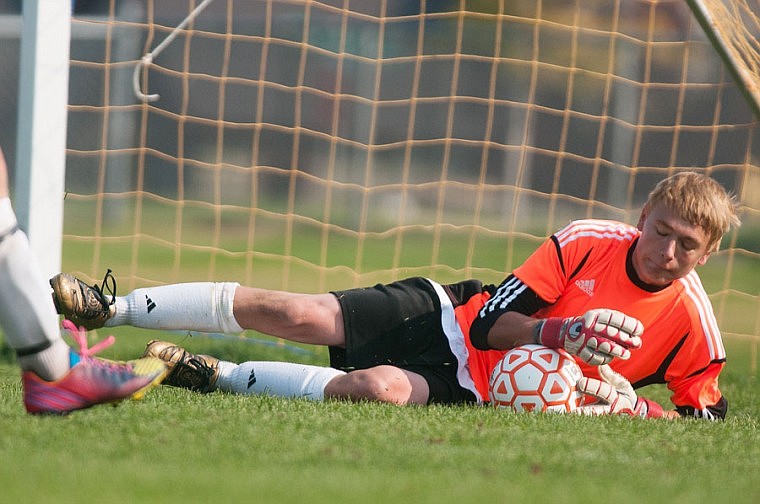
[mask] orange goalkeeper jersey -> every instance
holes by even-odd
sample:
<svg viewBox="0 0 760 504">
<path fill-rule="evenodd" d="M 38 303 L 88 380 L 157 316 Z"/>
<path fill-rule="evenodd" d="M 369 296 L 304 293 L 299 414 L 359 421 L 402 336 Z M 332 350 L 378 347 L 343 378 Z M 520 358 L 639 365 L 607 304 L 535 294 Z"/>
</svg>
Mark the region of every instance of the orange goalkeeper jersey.
<svg viewBox="0 0 760 504">
<path fill-rule="evenodd" d="M 640 234 L 638 228 L 618 222 L 601 220 L 579 220 L 571 223 L 540 246 L 513 274 L 518 282 L 523 283 L 549 304 L 532 315 L 537 318 L 578 316 L 593 308 L 617 309 L 640 320 L 645 328 L 640 349 L 632 350 L 630 360 L 615 359 L 610 365 L 638 388 L 653 383 L 666 383 L 672 393 L 671 400 L 682 413 L 713 417 L 712 407 L 723 401 L 718 386 L 718 375 L 724 366 L 726 355 L 711 305 L 696 271 L 658 291 L 639 281 L 632 267 L 631 254 Z M 476 350 L 466 338 L 470 354 L 468 362 L 478 390 L 487 398 L 487 383 L 490 370 L 503 352 Z M 466 335 L 474 315 L 488 311 L 510 310 L 501 288 L 491 297 L 487 295 L 460 308 L 458 319 Z M 585 375 L 599 377 L 596 368 L 579 361 Z"/>
</svg>

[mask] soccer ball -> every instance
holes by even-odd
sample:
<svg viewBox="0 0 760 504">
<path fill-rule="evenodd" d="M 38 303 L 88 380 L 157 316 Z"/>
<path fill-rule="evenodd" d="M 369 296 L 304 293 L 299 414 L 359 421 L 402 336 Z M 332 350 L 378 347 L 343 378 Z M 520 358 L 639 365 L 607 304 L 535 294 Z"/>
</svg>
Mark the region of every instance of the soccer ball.
<svg viewBox="0 0 760 504">
<path fill-rule="evenodd" d="M 489 400 L 496 408 L 506 408 L 516 412 L 556 412 L 565 413 L 574 411 L 582 401 L 583 394 L 576 389 L 576 381 L 582 377 L 582 372 L 572 357 L 565 350 L 548 348 L 540 345 L 526 345 L 510 349 L 494 368 L 491 375 L 489 385 Z"/>
</svg>

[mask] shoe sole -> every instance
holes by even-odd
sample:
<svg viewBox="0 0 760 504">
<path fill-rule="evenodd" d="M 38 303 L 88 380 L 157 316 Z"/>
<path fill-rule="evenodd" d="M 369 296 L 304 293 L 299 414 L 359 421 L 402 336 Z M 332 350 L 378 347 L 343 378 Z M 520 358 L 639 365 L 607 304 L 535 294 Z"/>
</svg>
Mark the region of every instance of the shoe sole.
<svg viewBox="0 0 760 504">
<path fill-rule="evenodd" d="M 141 400 L 145 395 L 149 391 L 159 386 L 167 376 L 170 371 L 165 365 L 163 372 L 158 375 L 149 383 L 129 396 L 129 399 L 136 400 Z M 125 399 L 122 399 L 114 404 L 117 404 Z"/>
</svg>

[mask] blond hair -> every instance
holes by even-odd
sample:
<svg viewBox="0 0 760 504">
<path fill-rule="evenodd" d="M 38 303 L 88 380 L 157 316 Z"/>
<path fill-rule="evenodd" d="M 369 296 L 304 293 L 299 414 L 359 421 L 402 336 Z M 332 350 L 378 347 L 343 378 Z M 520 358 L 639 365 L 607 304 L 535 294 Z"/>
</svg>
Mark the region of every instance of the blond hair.
<svg viewBox="0 0 760 504">
<path fill-rule="evenodd" d="M 723 235 L 727 233 L 732 226 L 737 227 L 741 225 L 739 217 L 739 205 L 735 196 L 731 195 L 716 181 L 711 177 L 695 172 L 688 171 L 675 174 L 659 182 L 651 192 L 641 212 L 648 213 L 650 209 L 659 203 L 663 203 L 681 218 L 693 225 L 701 228 L 706 234 L 708 238 L 708 251 L 713 252 L 717 250 Z"/>
</svg>

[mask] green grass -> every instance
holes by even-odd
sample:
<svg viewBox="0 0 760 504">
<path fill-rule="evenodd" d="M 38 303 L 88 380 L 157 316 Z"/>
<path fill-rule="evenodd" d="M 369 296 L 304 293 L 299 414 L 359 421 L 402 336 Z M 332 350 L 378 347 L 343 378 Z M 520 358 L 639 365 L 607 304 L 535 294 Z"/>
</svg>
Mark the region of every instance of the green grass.
<svg viewBox="0 0 760 504">
<path fill-rule="evenodd" d="M 150 392 L 143 400 L 79 411 L 65 417 L 32 417 L 23 411 L 17 368 L 6 354 L 0 365 L 0 452 L 4 461 L 0 469 L 4 502 L 229 502 L 233 500 L 264 502 L 571 502 L 715 502 L 748 503 L 760 500 L 760 446 L 758 416 L 757 376 L 750 371 L 748 343 L 734 342 L 729 350 L 738 357 L 726 368 L 721 387 L 732 405 L 727 421 L 716 423 L 688 420 L 674 422 L 613 418 L 510 414 L 485 407 L 398 407 L 380 404 L 321 403 L 212 393 L 207 396 L 165 386 Z M 127 358 L 138 354 L 149 338 L 158 336 L 182 343 L 194 351 L 209 351 L 231 360 L 272 359 L 324 364 L 327 354 L 254 336 L 245 342 L 119 328 L 117 345 L 104 353 L 109 358 Z M 643 395 L 667 402 L 667 390 L 648 386 Z"/>
</svg>

